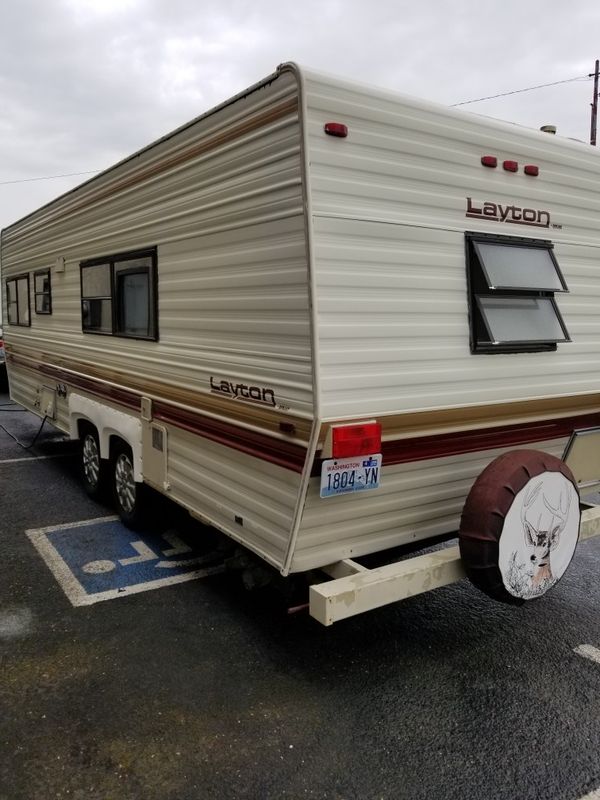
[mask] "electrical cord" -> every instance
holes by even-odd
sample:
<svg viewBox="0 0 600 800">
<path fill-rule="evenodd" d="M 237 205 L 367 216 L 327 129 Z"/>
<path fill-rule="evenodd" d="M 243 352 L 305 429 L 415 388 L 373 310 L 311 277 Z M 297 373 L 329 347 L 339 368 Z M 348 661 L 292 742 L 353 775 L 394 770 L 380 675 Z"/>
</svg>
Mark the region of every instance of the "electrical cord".
<svg viewBox="0 0 600 800">
<path fill-rule="evenodd" d="M 47 419 L 47 416 L 44 416 L 41 423 L 40 427 L 34 437 L 30 444 L 26 445 L 24 444 L 1 424 L 0 423 L 0 428 L 22 448 L 25 450 L 28 450 L 32 448 L 37 440 Z"/>
</svg>

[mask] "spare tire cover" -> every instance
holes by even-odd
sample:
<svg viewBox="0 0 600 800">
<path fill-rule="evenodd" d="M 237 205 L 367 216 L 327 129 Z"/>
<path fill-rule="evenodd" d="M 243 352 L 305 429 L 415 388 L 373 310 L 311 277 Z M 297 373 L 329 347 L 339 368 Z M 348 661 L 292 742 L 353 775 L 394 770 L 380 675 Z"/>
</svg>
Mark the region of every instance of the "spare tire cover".
<svg viewBox="0 0 600 800">
<path fill-rule="evenodd" d="M 513 450 L 498 457 L 479 475 L 468 496 L 462 514 L 459 535 L 460 552 L 467 574 L 474 584 L 491 597 L 508 603 L 519 603 L 541 596 L 559 581 L 572 559 L 579 536 L 580 518 L 579 494 L 572 472 L 561 460 L 551 455 L 536 450 Z"/>
</svg>

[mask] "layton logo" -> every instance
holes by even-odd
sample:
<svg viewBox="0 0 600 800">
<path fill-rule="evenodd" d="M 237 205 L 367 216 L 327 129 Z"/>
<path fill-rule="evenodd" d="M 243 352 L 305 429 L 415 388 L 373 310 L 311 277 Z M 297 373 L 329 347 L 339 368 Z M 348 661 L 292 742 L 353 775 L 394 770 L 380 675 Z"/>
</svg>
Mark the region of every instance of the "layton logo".
<svg viewBox="0 0 600 800">
<path fill-rule="evenodd" d="M 210 382 L 211 392 L 227 396 L 234 400 L 241 399 L 252 402 L 264 404 L 271 406 L 276 406 L 274 394 L 274 390 L 255 386 L 251 386 L 241 383 L 233 384 L 235 383 L 225 380 L 216 380 L 211 375 Z"/>
<path fill-rule="evenodd" d="M 550 212 L 529 208 L 523 208 L 513 205 L 504 205 L 497 203 L 486 201 L 479 207 L 475 205 L 470 197 L 466 197 L 467 205 L 466 217 L 502 222 L 546 228 L 550 227 Z"/>
</svg>

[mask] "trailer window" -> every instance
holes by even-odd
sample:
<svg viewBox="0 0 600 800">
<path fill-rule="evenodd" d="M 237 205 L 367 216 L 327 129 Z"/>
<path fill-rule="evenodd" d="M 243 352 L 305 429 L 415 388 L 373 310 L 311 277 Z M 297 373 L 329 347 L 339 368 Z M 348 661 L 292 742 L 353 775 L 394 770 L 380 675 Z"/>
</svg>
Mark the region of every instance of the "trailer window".
<svg viewBox="0 0 600 800">
<path fill-rule="evenodd" d="M 52 314 L 51 299 L 51 288 L 50 269 L 38 271 L 34 273 L 34 286 L 35 308 L 36 314 Z"/>
<path fill-rule="evenodd" d="M 111 269 L 110 262 L 101 264 L 81 264 L 82 321 L 82 326 L 84 331 L 109 334 L 113 333 L 112 312 Z"/>
<path fill-rule="evenodd" d="M 81 263 L 82 328 L 85 332 L 107 334 L 124 337 L 157 340 L 156 289 L 156 250 L 148 251 L 120 254 Z"/>
<path fill-rule="evenodd" d="M 475 241 L 473 245 L 490 289 L 511 289 L 520 290 L 524 289 L 565 292 L 567 288 L 551 249 L 536 247 L 509 246 Z"/>
<path fill-rule="evenodd" d="M 466 238 L 471 337 L 471 352 L 476 353 L 498 353 L 555 350 L 557 343 L 571 341 L 554 296 L 554 292 L 569 292 L 552 249 L 552 243 L 544 240 L 530 240 L 519 237 L 504 237 L 467 233 Z"/>
<path fill-rule="evenodd" d="M 6 281 L 6 290 L 8 321 L 10 325 L 30 326 L 29 276 L 27 275 Z"/>
<path fill-rule="evenodd" d="M 146 258 L 115 263 L 115 289 L 117 301 L 117 330 L 120 334 L 139 337 L 152 337 L 151 278 L 151 259 Z"/>
</svg>

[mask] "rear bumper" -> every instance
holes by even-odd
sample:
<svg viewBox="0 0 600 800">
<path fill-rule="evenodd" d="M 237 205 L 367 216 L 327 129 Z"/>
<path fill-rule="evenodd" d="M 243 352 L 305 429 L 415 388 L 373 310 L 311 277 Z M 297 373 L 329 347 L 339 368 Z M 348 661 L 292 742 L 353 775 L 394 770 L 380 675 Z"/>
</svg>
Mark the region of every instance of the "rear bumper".
<svg viewBox="0 0 600 800">
<path fill-rule="evenodd" d="M 344 576 L 310 586 L 309 611 L 312 616 L 324 625 L 330 625 L 343 619 L 459 581 L 466 576 L 461 560 L 458 545 L 422 555 L 374 569 L 367 569 L 352 561 L 346 561 L 330 566 L 327 571 L 331 574 Z M 593 506 L 582 511 L 579 542 L 600 535 L 600 507 Z"/>
</svg>

